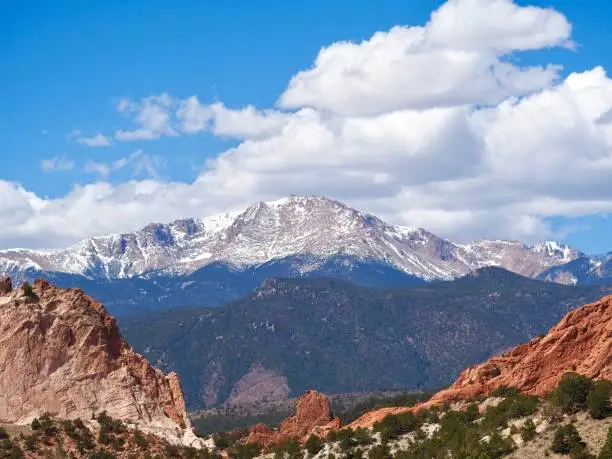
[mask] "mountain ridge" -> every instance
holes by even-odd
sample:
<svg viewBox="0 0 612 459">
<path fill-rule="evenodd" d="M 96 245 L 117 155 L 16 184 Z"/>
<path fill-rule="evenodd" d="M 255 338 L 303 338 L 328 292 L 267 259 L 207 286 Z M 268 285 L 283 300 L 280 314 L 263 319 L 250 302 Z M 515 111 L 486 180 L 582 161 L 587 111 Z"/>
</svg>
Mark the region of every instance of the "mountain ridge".
<svg viewBox="0 0 612 459">
<path fill-rule="evenodd" d="M 0 273 L 18 278 L 28 271 L 76 274 L 88 279 L 109 280 L 160 275 L 185 275 L 216 262 L 224 262 L 239 268 L 254 266 L 295 255 L 307 255 L 324 258 L 337 254 L 352 256 L 359 260 L 375 260 L 427 281 L 454 279 L 480 267 L 497 265 L 517 273 L 533 277 L 551 267 L 561 265 L 584 256 L 580 251 L 550 240 L 530 247 L 518 241 L 480 240 L 467 244 L 459 244 L 439 237 L 425 229 L 391 225 L 372 215 L 358 211 L 342 203 L 321 196 L 292 196 L 275 201 L 255 203 L 242 211 L 229 212 L 208 217 L 180 219 L 167 224 L 151 223 L 138 231 L 94 237 L 81 241 L 66 249 L 53 251 L 38 251 L 26 249 L 0 250 Z M 299 270 L 306 272 L 317 267 L 305 263 Z"/>
<path fill-rule="evenodd" d="M 490 396 L 495 389 L 512 387 L 526 394 L 542 397 L 553 391 L 565 373 L 576 373 L 595 379 L 612 380 L 612 296 L 608 295 L 594 302 L 585 304 L 569 312 L 545 334 L 516 346 L 506 352 L 494 356 L 481 363 L 465 368 L 451 386 L 438 392 L 428 401 L 413 407 L 389 407 L 365 413 L 350 425 L 352 428 L 371 427 L 387 415 L 415 412 L 421 409 L 437 405 L 470 401 L 479 396 Z"/>
<path fill-rule="evenodd" d="M 190 410 L 216 406 L 226 401 L 237 387 L 245 389 L 245 381 L 274 381 L 268 393 L 298 394 L 309 388 L 331 393 L 400 388 L 430 389 L 449 383 L 464 367 L 542 333 L 575 306 L 602 296 L 602 288 L 565 286 L 526 278 L 498 268 L 484 268 L 477 273 L 455 281 L 404 287 L 369 289 L 338 279 L 315 278 L 286 279 L 270 278 L 246 297 L 219 308 L 181 308 L 121 319 L 122 331 L 136 348 L 165 371 L 176 371 L 181 375 Z"/>
</svg>

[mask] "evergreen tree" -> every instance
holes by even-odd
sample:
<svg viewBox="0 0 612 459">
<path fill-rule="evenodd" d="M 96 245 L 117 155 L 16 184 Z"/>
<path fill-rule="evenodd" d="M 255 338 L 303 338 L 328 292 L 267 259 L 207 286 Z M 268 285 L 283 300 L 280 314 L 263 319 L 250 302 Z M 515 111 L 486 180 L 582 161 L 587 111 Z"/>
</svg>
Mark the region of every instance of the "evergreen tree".
<svg viewBox="0 0 612 459">
<path fill-rule="evenodd" d="M 571 452 L 576 453 L 585 449 L 586 445 L 582 440 L 579 433 L 573 423 L 565 426 L 560 427 L 556 430 L 551 448 L 553 452 L 561 454 L 568 454 Z"/>
<path fill-rule="evenodd" d="M 612 407 L 610 402 L 610 398 L 612 395 L 612 382 L 605 380 L 599 380 L 594 382 L 592 390 L 588 393 L 587 402 L 588 408 L 591 415 L 594 419 L 603 419 L 611 415 L 612 415 Z"/>
<path fill-rule="evenodd" d="M 556 389 L 551 395 L 551 401 L 565 412 L 570 414 L 587 408 L 587 398 L 593 387 L 593 382 L 591 379 L 576 373 L 569 372 L 564 374 Z"/>
</svg>

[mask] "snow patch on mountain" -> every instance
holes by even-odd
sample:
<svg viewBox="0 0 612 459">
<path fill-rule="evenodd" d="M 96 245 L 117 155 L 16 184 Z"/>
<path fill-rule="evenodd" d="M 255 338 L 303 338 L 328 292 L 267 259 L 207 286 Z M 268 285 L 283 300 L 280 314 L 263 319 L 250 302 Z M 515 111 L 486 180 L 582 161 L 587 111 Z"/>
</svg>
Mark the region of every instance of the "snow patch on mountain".
<svg viewBox="0 0 612 459">
<path fill-rule="evenodd" d="M 486 266 L 499 266 L 527 276 L 535 276 L 546 269 L 579 258 L 581 252 L 551 240 L 531 247 L 516 241 L 481 240 L 470 244 L 458 244 L 439 237 L 423 229 L 391 225 L 374 216 L 360 212 L 336 201 L 317 196 L 291 196 L 276 201 L 255 203 L 243 211 L 225 213 L 207 217 L 182 219 L 168 224 L 153 223 L 138 231 L 90 238 L 63 250 L 47 252 L 15 249 L 0 251 L 0 273 L 13 274 L 29 270 L 48 271 L 83 275 L 91 279 L 120 279 L 156 272 L 179 274 L 189 273 L 214 262 L 222 262 L 239 268 L 256 265 L 296 255 L 311 255 L 320 259 L 340 254 L 387 264 L 426 280 L 442 279 L 449 280 Z M 312 261 L 297 269 L 306 272 L 313 269 Z"/>
</svg>

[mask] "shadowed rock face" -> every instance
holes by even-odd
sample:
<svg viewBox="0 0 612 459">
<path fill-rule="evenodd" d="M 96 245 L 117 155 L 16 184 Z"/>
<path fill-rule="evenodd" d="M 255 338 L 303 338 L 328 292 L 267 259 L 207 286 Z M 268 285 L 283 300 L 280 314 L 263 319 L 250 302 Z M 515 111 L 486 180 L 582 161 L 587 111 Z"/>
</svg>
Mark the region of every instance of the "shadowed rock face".
<svg viewBox="0 0 612 459">
<path fill-rule="evenodd" d="M 10 278 L 6 277 L 4 278 L 0 278 L 0 295 L 4 295 L 9 294 L 12 290 L 12 282 Z"/>
<path fill-rule="evenodd" d="M 332 415 L 328 398 L 323 394 L 313 391 L 309 391 L 297 400 L 296 407 L 296 415 L 288 418 L 282 422 L 277 430 L 273 430 L 263 424 L 258 424 L 252 427 L 246 440 L 247 443 L 256 443 L 262 446 L 266 447 L 280 444 L 287 440 L 294 439 L 305 441 L 312 433 L 321 435 L 330 430 L 340 428 L 340 420 Z"/>
<path fill-rule="evenodd" d="M 57 418 L 79 418 L 87 419 L 104 410 L 114 418 L 135 421 L 144 427 L 149 426 L 160 429 L 187 429 L 189 425 L 178 376 L 172 373 L 166 376 L 133 350 L 121 337 L 114 319 L 106 311 L 103 306 L 78 289 L 61 289 L 39 280 L 34 283 L 31 294 L 22 288 L 11 290 L 9 280 L 0 280 L 0 395 L 0 423 L 26 423 L 45 412 Z"/>
<path fill-rule="evenodd" d="M 481 395 L 487 395 L 497 388 L 504 386 L 517 388 L 527 394 L 542 396 L 553 390 L 566 372 L 576 372 L 595 379 L 605 379 L 612 380 L 612 296 L 608 296 L 597 302 L 585 305 L 569 313 L 544 336 L 518 346 L 506 353 L 463 371 L 455 382 L 449 388 L 439 392 L 428 402 L 413 408 L 386 408 L 366 413 L 350 427 L 370 427 L 387 415 L 416 410 L 438 404 L 468 400 Z"/>
</svg>

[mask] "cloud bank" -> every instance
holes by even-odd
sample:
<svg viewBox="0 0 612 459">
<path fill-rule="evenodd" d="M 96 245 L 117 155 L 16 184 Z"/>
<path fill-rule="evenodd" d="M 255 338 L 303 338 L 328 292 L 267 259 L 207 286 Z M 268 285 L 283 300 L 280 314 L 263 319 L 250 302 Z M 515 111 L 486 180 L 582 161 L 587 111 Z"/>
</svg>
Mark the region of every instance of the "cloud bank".
<svg viewBox="0 0 612 459">
<path fill-rule="evenodd" d="M 134 123 L 133 130 L 120 130 L 110 135 L 117 142 L 206 133 L 238 139 L 240 144 L 209 161 L 193 183 L 171 182 L 153 178 L 112 185 L 103 181 L 75 187 L 68 195 L 55 199 L 40 198 L 18 184 L 0 181 L 0 223 L 4 229 L 0 237 L 0 246 L 59 247 L 91 235 L 134 229 L 147 223 L 233 210 L 259 200 L 272 199 L 292 193 L 327 195 L 400 224 L 423 227 L 447 237 L 464 240 L 480 237 L 512 238 L 533 241 L 551 236 L 547 217 L 586 215 L 612 211 L 612 192 L 608 182 L 612 169 L 612 81 L 601 66 L 561 77 L 561 68 L 553 63 L 523 65 L 515 58 L 521 51 L 573 46 L 570 22 L 556 10 L 519 6 L 509 0 L 449 0 L 422 26 L 397 26 L 360 43 L 338 42 L 321 49 L 313 65 L 292 77 L 275 106 L 263 111 L 250 106 L 232 109 L 221 103 L 204 104 L 195 96 L 180 100 L 167 94 L 153 95 L 137 102 L 123 98 L 116 109 Z"/>
</svg>

